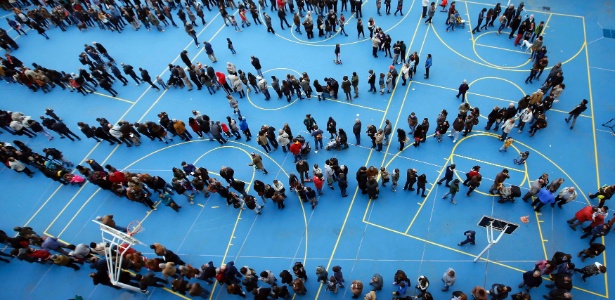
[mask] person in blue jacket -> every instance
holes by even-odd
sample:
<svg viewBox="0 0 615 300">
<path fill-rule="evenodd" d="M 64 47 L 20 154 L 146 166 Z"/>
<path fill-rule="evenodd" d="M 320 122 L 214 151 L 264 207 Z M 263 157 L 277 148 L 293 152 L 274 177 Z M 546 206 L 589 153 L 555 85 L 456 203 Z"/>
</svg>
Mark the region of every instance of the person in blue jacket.
<svg viewBox="0 0 615 300">
<path fill-rule="evenodd" d="M 547 204 L 553 204 L 555 201 L 555 196 L 550 191 L 545 188 L 542 188 L 538 193 L 536 198 L 532 203 L 532 205 L 536 207 L 533 209 L 537 212 L 540 212 L 541 207 Z"/>
</svg>

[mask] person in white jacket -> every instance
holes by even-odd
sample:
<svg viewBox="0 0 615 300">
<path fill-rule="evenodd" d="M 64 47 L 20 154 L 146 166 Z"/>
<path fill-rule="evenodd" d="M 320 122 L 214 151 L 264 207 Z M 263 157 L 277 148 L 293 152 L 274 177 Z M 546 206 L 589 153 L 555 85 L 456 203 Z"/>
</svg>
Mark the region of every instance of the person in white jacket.
<svg viewBox="0 0 615 300">
<path fill-rule="evenodd" d="M 413 79 L 411 78 L 412 74 L 411 69 L 409 63 L 405 63 L 400 70 L 402 81 L 403 79 L 402 86 L 405 86 L 408 78 Z"/>
<path fill-rule="evenodd" d="M 514 122 L 516 121 L 512 118 L 510 118 L 501 126 L 502 130 L 502 134 L 500 138 L 501 141 L 504 141 L 507 137 L 508 135 L 514 127 L 515 126 Z"/>
<path fill-rule="evenodd" d="M 532 111 L 528 106 L 519 116 L 519 121 L 517 125 L 515 126 L 519 128 L 518 133 L 521 133 L 524 128 L 525 124 L 531 121 L 533 117 L 533 115 Z"/>
</svg>

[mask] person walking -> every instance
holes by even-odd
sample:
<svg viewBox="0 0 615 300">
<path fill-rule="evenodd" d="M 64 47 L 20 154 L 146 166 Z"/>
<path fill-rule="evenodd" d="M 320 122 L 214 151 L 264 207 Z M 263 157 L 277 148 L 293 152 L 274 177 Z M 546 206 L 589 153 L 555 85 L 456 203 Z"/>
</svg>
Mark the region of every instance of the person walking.
<svg viewBox="0 0 615 300">
<path fill-rule="evenodd" d="M 151 87 L 156 89 L 156 91 L 160 91 L 160 88 L 153 83 L 149 74 L 147 70 L 140 68 L 139 69 L 140 73 L 141 71 L 141 77 L 142 81 L 149 83 Z"/>
<path fill-rule="evenodd" d="M 251 154 L 252 159 L 252 163 L 248 164 L 248 166 L 254 166 L 256 170 L 262 170 L 265 175 L 269 174 L 268 173 L 264 166 L 262 162 L 262 158 L 260 155 L 253 152 Z"/>
<path fill-rule="evenodd" d="M 569 129 L 573 129 L 577 119 L 579 115 L 587 109 L 588 100 L 584 99 L 583 99 L 580 104 L 577 105 L 574 109 L 570 111 L 568 117 L 564 118 L 567 124 L 572 118 L 572 123 Z"/>
<path fill-rule="evenodd" d="M 477 33 L 475 32 L 480 32 L 480 28 L 483 21 L 485 17 L 487 10 L 488 9 L 484 8 L 479 12 L 477 23 L 477 26 L 472 30 L 472 34 Z"/>
<path fill-rule="evenodd" d="M 446 199 L 450 194 L 451 196 L 451 203 L 456 204 L 458 203 L 454 201 L 454 199 L 456 194 L 459 190 L 459 185 L 460 181 L 459 179 L 455 179 L 450 186 L 449 190 L 442 198 L 442 199 Z"/>
<path fill-rule="evenodd" d="M 472 245 L 475 245 L 475 238 L 476 232 L 472 230 L 468 230 L 464 232 L 464 236 L 467 238 L 465 240 L 459 243 L 458 242 L 458 246 L 462 246 L 469 243 Z"/>
</svg>

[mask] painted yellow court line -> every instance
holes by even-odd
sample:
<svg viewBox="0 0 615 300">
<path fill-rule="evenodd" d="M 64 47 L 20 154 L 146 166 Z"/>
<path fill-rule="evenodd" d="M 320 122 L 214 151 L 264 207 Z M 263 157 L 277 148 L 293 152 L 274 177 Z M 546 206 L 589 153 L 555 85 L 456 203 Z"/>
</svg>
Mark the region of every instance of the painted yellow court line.
<svg viewBox="0 0 615 300">
<path fill-rule="evenodd" d="M 337 238 L 332 252 L 329 258 L 327 265 L 327 269 L 329 269 L 344 231 L 346 225 L 349 218 L 350 213 L 354 204 L 358 191 L 358 187 L 357 187 L 354 194 L 345 216 L 342 226 L 340 230 Z M 379 127 L 381 128 L 385 120 L 392 102 L 394 95 L 399 84 L 400 79 L 398 76 L 397 81 L 390 98 L 388 102 Z M 413 36 L 410 43 L 407 48 L 406 57 L 410 53 L 415 38 L 418 31 L 419 24 L 423 19 L 419 19 Z M 318 299 L 323 286 L 320 284 L 315 297 L 315 299 Z M 365 164 L 367 165 L 371 158 L 371 154 L 373 153 L 373 149 L 371 149 Z M 390 147 L 390 142 L 386 148 Z M 412 4 L 414 6 L 414 0 Z"/>
<path fill-rule="evenodd" d="M 368 221 L 364 221 L 364 223 L 377 228 L 397 234 L 428 244 L 448 250 L 474 258 L 477 256 L 474 254 L 470 253 L 454 248 L 418 237 L 393 229 L 377 224 Z M 496 261 L 490 260 L 486 258 L 481 257 L 480 260 L 487 263 L 490 263 L 513 270 L 518 272 L 525 273 L 526 270 L 521 269 Z M 588 290 L 574 286 L 573 288 L 577 290 L 585 292 L 599 297 L 608 298 L 604 295 Z M 542 277 L 547 280 L 551 279 L 544 277 Z"/>
<path fill-rule="evenodd" d="M 64 206 L 62 209 L 56 216 L 52 221 L 46 228 L 43 232 L 47 232 L 55 223 L 59 218 L 66 210 L 70 205 L 77 197 L 81 192 L 88 184 L 89 182 L 86 181 Z M 115 152 L 121 145 L 119 143 L 100 164 L 103 165 Z M 90 196 L 90 198 L 81 207 L 79 211 L 84 207 L 87 202 L 101 189 L 98 189 L 94 195 Z M 71 222 L 72 222 L 78 213 L 72 216 Z"/>
<path fill-rule="evenodd" d="M 447 43 L 444 40 L 438 33 L 438 32 L 433 25 L 431 28 L 436 36 L 437 39 L 447 48 L 458 56 L 476 64 L 487 67 L 492 68 L 499 70 L 514 72 L 528 72 L 524 69 L 513 69 L 498 67 L 490 63 L 488 64 L 484 63 L 468 57 L 457 51 Z M 570 58 L 561 64 L 565 64 L 569 62 L 578 56 L 583 49 L 584 45 L 581 45 L 578 52 Z M 551 66 L 544 69 L 547 70 L 551 70 Z M 477 54 L 476 50 L 474 54 Z M 474 43 L 474 41 L 471 42 Z"/>
<path fill-rule="evenodd" d="M 388 157 L 390 148 L 393 143 L 393 139 L 395 138 L 397 134 L 396 129 L 399 128 L 399 121 L 401 117 L 402 112 L 409 94 L 410 88 L 414 81 L 410 80 L 408 82 L 404 96 L 394 124 L 392 127 L 392 131 L 391 138 L 388 143 L 380 165 L 384 165 L 387 157 Z M 419 53 L 421 52 L 429 31 L 427 28 Z M 393 158 L 385 165 L 388 167 L 392 160 L 398 156 L 402 151 L 398 151 L 400 152 L 395 153 Z M 384 115 L 380 125 L 381 129 L 383 124 L 386 119 L 387 112 L 386 111 Z M 399 84 L 399 78 L 398 78 L 395 89 L 394 89 L 393 93 L 395 93 L 396 89 Z M 417 26 L 415 30 L 415 36 L 416 34 L 419 26 Z M 406 150 L 410 144 L 409 144 L 402 150 Z M 411 49 L 406 52 L 411 53 Z"/>
<path fill-rule="evenodd" d="M 57 192 L 63 185 L 60 185 L 35 213 L 29 219 L 24 226 L 27 226 L 40 212 L 53 197 Z M 124 119 L 125 117 L 144 96 L 151 87 L 148 87 L 131 105 L 118 120 L 119 121 Z M 79 163 L 79 164 L 89 157 L 100 144 L 101 143 L 97 143 Z M 207 25 L 199 32 L 199 36 L 206 29 L 209 25 Z M 174 63 L 179 59 L 180 55 L 178 54 L 175 58 L 172 63 Z M 192 41 L 183 49 L 186 50 L 194 42 Z M 165 70 L 157 76 L 162 76 L 167 70 L 165 67 Z M 217 14 L 210 22 L 218 16 Z"/>
<path fill-rule="evenodd" d="M 454 154 L 455 157 L 457 157 L 469 160 L 478 162 L 484 164 L 499 167 L 514 171 L 522 173 L 525 173 L 525 171 L 523 170 L 502 165 L 481 160 L 474 158 L 461 155 L 457 154 Z"/>
<path fill-rule="evenodd" d="M 419 207 L 413 217 L 404 234 L 408 234 L 409 231 L 416 220 L 421 211 L 424 206 L 425 202 L 430 198 L 430 195 L 433 190 L 438 188 L 438 186 L 433 185 L 429 190 L 427 194 L 427 197 L 424 197 L 422 202 L 421 202 Z M 436 178 L 437 180 L 441 176 L 448 166 L 451 156 L 449 156 L 449 158 L 441 169 Z"/>
<path fill-rule="evenodd" d="M 587 45 L 587 34 L 584 16 L 582 19 L 585 50 L 587 77 L 589 96 L 589 100 L 591 115 L 592 135 L 593 139 L 594 155 L 597 188 L 599 189 L 601 185 L 599 167 L 598 149 L 597 142 L 596 133 L 595 118 L 593 102 L 593 93 L 591 81 L 591 76 L 589 59 L 589 55 Z M 606 298 L 609 298 L 609 286 L 608 275 L 604 272 L 605 290 Z M 606 253 L 603 253 L 603 264 L 605 267 L 607 266 Z M 602 237 L 602 242 L 605 243 L 604 237 Z M 583 193 L 584 197 L 586 195 Z M 586 197 L 586 201 L 588 201 Z"/>
</svg>

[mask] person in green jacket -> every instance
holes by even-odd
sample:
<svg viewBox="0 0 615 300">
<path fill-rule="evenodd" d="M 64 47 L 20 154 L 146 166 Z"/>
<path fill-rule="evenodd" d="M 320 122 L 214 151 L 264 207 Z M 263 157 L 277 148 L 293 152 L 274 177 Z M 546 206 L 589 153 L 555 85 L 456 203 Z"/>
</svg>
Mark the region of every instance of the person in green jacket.
<svg viewBox="0 0 615 300">
<path fill-rule="evenodd" d="M 454 201 L 454 198 L 456 194 L 459 190 L 459 184 L 460 180 L 459 179 L 455 179 L 450 186 L 449 190 L 442 198 L 442 199 L 446 199 L 450 194 L 451 196 L 451 203 L 456 204 L 458 203 Z"/>
</svg>

